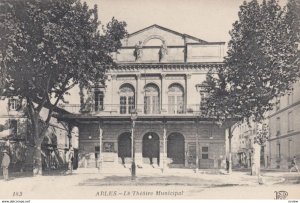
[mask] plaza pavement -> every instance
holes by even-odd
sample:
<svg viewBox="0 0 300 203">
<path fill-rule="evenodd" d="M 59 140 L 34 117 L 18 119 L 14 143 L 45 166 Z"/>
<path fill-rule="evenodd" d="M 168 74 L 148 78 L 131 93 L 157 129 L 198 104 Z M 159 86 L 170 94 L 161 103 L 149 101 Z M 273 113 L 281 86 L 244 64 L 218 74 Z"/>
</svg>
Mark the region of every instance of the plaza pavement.
<svg viewBox="0 0 300 203">
<path fill-rule="evenodd" d="M 117 173 L 113 170 L 108 170 L 99 172 L 97 169 L 77 169 L 72 174 L 56 173 L 38 177 L 24 176 L 12 176 L 7 183 L 2 178 L 0 181 L 0 199 L 82 199 L 109 199 L 116 198 L 120 199 L 133 198 L 138 199 L 143 198 L 150 199 L 154 198 L 162 199 L 179 198 L 188 199 L 192 198 L 205 199 L 247 199 L 249 198 L 270 199 L 274 198 L 275 191 L 288 191 L 289 198 L 300 199 L 299 189 L 300 183 L 300 173 L 276 172 L 267 172 L 263 173 L 264 181 L 263 185 L 259 185 L 257 176 L 250 176 L 249 172 L 241 171 L 235 171 L 230 174 L 219 174 L 210 170 L 202 170 L 196 173 L 191 169 L 170 169 L 163 172 L 160 169 L 156 170 L 145 170 L 137 169 L 137 178 L 132 182 L 129 169 Z"/>
</svg>

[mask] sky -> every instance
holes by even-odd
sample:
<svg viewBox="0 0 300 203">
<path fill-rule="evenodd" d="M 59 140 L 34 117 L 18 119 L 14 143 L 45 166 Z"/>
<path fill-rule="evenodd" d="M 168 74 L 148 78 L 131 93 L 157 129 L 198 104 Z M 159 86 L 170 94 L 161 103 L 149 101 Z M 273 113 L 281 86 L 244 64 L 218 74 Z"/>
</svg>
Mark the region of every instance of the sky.
<svg viewBox="0 0 300 203">
<path fill-rule="evenodd" d="M 178 32 L 188 34 L 210 42 L 222 41 L 227 43 L 230 39 L 229 32 L 232 28 L 232 24 L 238 19 L 239 6 L 243 3 L 243 0 L 85 0 L 91 8 L 94 4 L 98 4 L 99 16 L 101 23 L 106 24 L 113 17 L 119 20 L 125 21 L 127 24 L 127 29 L 129 34 L 149 26 L 155 24 L 165 27 Z M 278 0 L 281 5 L 285 4 L 286 0 Z"/>
</svg>

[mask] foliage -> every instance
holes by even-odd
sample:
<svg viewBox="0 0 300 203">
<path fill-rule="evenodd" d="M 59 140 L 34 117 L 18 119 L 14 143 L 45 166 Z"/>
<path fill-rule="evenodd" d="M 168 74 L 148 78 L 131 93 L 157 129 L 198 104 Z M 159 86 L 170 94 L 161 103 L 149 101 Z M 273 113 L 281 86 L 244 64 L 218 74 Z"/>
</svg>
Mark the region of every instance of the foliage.
<svg viewBox="0 0 300 203">
<path fill-rule="evenodd" d="M 9 96 L 18 96 L 25 99 L 27 104 L 27 112 L 31 121 L 33 135 L 36 146 L 40 146 L 54 110 L 60 102 L 64 102 L 69 90 L 79 83 L 85 86 L 89 86 L 94 82 L 103 82 L 106 68 L 114 64 L 110 54 L 121 46 L 120 40 L 127 34 L 125 29 L 126 23 L 117 20 L 113 18 L 107 26 L 100 31 L 98 28 L 100 24 L 97 13 L 97 5 L 91 10 L 86 3 L 82 3 L 78 0 L 3 0 L 0 5 L 0 75 L 1 73 L 0 95 Z M 43 127 L 39 126 L 40 113 L 45 106 L 48 110 L 48 115 L 43 121 L 47 124 Z"/>
<path fill-rule="evenodd" d="M 222 120 L 229 118 L 247 119 L 252 118 L 256 121 L 263 121 L 266 112 L 272 109 L 275 103 L 274 98 L 281 96 L 291 89 L 292 84 L 298 80 L 299 76 L 299 54 L 297 44 L 300 40 L 299 31 L 299 4 L 294 0 L 290 0 L 285 8 L 281 8 L 275 0 L 264 1 L 260 4 L 255 0 L 243 3 L 240 7 L 239 15 L 239 20 L 233 24 L 233 28 L 230 32 L 231 38 L 227 55 L 224 66 L 210 71 L 207 81 L 209 85 L 208 91 L 210 95 L 207 102 L 210 109 L 210 115 Z"/>
<path fill-rule="evenodd" d="M 254 138 L 254 143 L 256 143 L 261 146 L 265 145 L 266 142 L 269 138 L 269 128 L 267 124 L 265 123 L 260 125 L 259 126 L 257 129 L 256 136 Z"/>
</svg>

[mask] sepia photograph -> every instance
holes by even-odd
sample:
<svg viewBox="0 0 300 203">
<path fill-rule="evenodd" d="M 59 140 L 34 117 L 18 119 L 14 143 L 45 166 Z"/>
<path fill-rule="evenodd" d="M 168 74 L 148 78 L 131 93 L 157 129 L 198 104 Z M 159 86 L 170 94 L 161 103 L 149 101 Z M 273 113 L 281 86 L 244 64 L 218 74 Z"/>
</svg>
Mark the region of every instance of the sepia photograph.
<svg viewBox="0 0 300 203">
<path fill-rule="evenodd" d="M 0 199 L 2 203 L 28 203 L 38 200 L 50 200 L 64 202 L 68 200 L 207 200 L 272 200 L 285 200 L 290 203 L 297 203 L 300 199 L 300 40 L 300 0 L 64 0 L 0 0 Z"/>
</svg>

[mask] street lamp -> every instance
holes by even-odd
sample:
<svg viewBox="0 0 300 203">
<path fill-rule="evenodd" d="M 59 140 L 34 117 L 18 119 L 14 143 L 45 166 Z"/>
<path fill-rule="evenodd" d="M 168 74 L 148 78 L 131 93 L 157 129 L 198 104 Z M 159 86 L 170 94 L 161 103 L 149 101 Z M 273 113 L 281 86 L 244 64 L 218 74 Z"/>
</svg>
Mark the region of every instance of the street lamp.
<svg viewBox="0 0 300 203">
<path fill-rule="evenodd" d="M 137 120 L 137 116 L 138 116 L 136 111 L 134 112 L 132 112 L 131 115 L 132 126 L 131 133 L 131 147 L 132 145 L 131 152 L 132 157 L 131 174 L 131 179 L 134 180 L 135 180 L 136 176 L 136 172 L 135 155 L 135 144 L 134 135 L 135 121 Z"/>
</svg>

